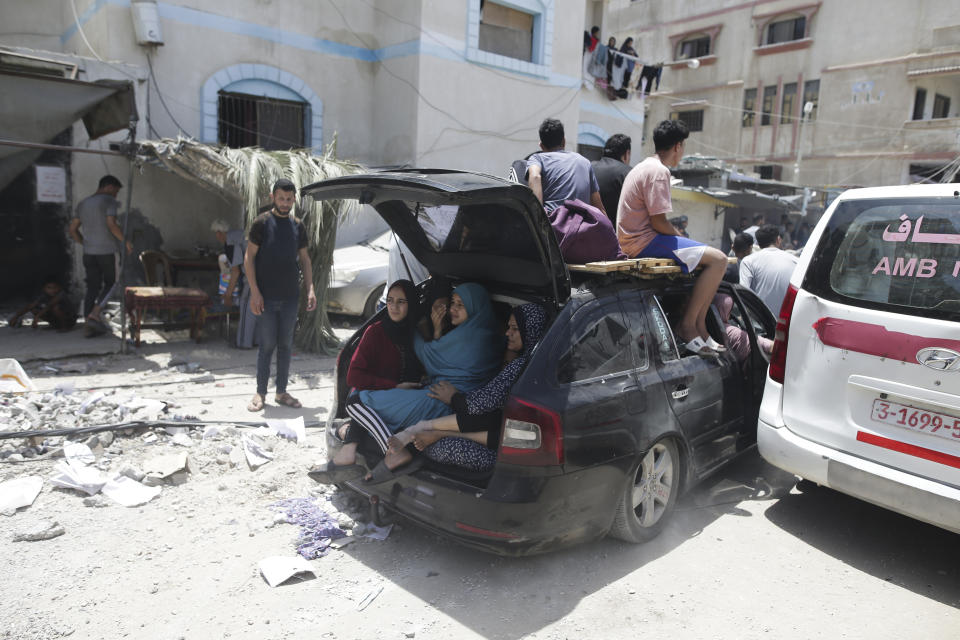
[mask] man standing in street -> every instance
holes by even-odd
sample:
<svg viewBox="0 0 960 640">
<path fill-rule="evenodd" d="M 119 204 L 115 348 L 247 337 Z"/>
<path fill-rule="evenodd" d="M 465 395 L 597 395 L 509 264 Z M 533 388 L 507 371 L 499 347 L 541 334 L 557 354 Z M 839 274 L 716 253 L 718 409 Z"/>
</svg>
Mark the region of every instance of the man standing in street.
<svg viewBox="0 0 960 640">
<path fill-rule="evenodd" d="M 606 213 L 600 196 L 597 178 L 588 160 L 578 153 L 565 150 L 566 143 L 563 125 L 559 120 L 548 118 L 543 121 L 539 129 L 540 145 L 542 152 L 533 155 L 527 160 L 528 184 L 548 214 L 568 200 L 576 199 L 590 204 Z"/>
<path fill-rule="evenodd" d="M 678 120 L 664 120 L 657 125 L 653 133 L 655 154 L 638 163 L 630 172 L 625 180 L 618 208 L 617 233 L 622 251 L 628 256 L 641 258 L 652 257 L 676 259 L 683 273 L 690 273 L 699 266 L 703 267 L 702 273 L 698 276 L 683 316 L 677 328 L 677 333 L 688 352 L 700 355 L 713 355 L 726 349 L 709 335 L 706 325 L 707 314 L 725 271 L 727 259 L 723 253 L 716 249 L 683 237 L 666 216 L 672 212 L 670 167 L 676 166 L 682 157 L 689 131 L 685 124 Z"/>
<path fill-rule="evenodd" d="M 117 213 L 118 205 L 116 197 L 122 187 L 120 181 L 112 175 L 105 175 L 100 179 L 97 191 L 80 202 L 69 227 L 69 234 L 74 241 L 83 246 L 83 261 L 86 289 L 83 311 L 86 317 L 85 335 L 89 337 L 108 332 L 101 318 L 102 307 L 112 294 L 116 278 L 115 262 L 118 244 L 124 244 L 123 231 L 117 223 Z M 127 254 L 133 253 L 133 246 L 130 241 L 125 241 Z"/>
<path fill-rule="evenodd" d="M 760 227 L 765 224 L 765 215 L 758 213 L 753 216 L 753 225 L 748 227 L 743 230 L 743 232 L 751 236 L 756 240 L 756 233 Z"/>
<path fill-rule="evenodd" d="M 598 182 L 600 195 L 605 211 L 615 227 L 616 223 L 616 214 L 623 183 L 630 170 L 629 164 L 631 155 L 631 138 L 624 134 L 614 134 L 606 141 L 601 159 L 591 163 Z"/>
<path fill-rule="evenodd" d="M 760 250 L 743 258 L 740 264 L 740 284 L 753 290 L 777 318 L 798 258 L 781 249 L 782 243 L 778 227 L 774 225 L 764 225 L 757 230 L 756 237 Z"/>
<path fill-rule="evenodd" d="M 299 304 L 300 270 L 307 290 L 307 311 L 313 311 L 317 305 L 312 276 L 312 265 L 307 250 L 307 237 L 305 227 L 291 212 L 295 202 L 296 188 L 290 180 L 280 179 L 274 183 L 271 195 L 273 206 L 271 210 L 258 216 L 251 226 L 245 257 L 244 266 L 250 292 L 250 310 L 258 316 L 259 346 L 257 362 L 257 391 L 247 407 L 251 412 L 263 409 L 270 373 L 271 360 L 275 349 L 277 354 L 276 392 L 275 401 L 284 406 L 299 408 L 303 405 L 286 391 L 294 332 Z"/>
</svg>

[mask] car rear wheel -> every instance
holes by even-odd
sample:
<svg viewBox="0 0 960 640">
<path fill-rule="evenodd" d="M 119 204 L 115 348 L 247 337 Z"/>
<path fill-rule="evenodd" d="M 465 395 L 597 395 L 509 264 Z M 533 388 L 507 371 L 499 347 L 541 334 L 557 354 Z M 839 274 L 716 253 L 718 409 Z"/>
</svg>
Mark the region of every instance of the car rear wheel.
<svg viewBox="0 0 960 640">
<path fill-rule="evenodd" d="M 363 319 L 368 319 L 376 313 L 383 287 L 383 284 L 371 292 L 364 306 L 363 315 Z"/>
<path fill-rule="evenodd" d="M 676 444 L 670 439 L 664 439 L 654 444 L 641 458 L 635 470 L 632 482 L 627 486 L 620 500 L 611 531 L 611 535 L 624 541 L 636 543 L 646 542 L 657 536 L 665 525 L 674 509 L 680 486 L 681 462 Z"/>
</svg>

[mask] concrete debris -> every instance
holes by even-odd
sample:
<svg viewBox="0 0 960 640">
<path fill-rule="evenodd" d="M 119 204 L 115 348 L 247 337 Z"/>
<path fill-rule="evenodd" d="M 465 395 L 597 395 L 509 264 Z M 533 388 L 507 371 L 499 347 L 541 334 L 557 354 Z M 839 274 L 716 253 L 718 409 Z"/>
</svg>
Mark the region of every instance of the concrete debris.
<svg viewBox="0 0 960 640">
<path fill-rule="evenodd" d="M 181 471 L 186 471 L 187 465 L 187 454 L 184 452 L 156 456 L 146 461 L 143 468 L 145 476 L 142 482 L 149 486 L 155 486 L 162 483 L 168 478 Z"/>
<path fill-rule="evenodd" d="M 29 542 L 48 540 L 64 534 L 65 530 L 59 523 L 53 520 L 40 520 L 25 525 L 14 533 L 13 538 L 13 542 L 31 541 Z"/>
</svg>

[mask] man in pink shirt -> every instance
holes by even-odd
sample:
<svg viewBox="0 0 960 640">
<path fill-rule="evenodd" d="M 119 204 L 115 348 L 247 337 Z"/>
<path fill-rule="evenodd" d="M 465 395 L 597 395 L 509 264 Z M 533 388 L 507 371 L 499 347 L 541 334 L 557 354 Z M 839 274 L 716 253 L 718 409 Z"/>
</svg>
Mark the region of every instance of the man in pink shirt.
<svg viewBox="0 0 960 640">
<path fill-rule="evenodd" d="M 649 257 L 670 258 L 676 260 L 685 274 L 702 265 L 703 270 L 698 278 L 681 322 L 676 331 L 688 351 L 704 355 L 726 350 L 709 335 L 706 326 L 706 317 L 719 284 L 725 272 L 727 261 L 726 256 L 718 250 L 686 238 L 668 221 L 667 214 L 672 212 L 670 185 L 671 174 L 669 168 L 677 165 L 683 156 L 685 141 L 689 134 L 688 128 L 682 121 L 664 120 L 655 127 L 653 135 L 656 153 L 636 165 L 625 178 L 618 206 L 617 219 L 617 235 L 622 250 L 627 256 L 640 258 Z"/>
</svg>

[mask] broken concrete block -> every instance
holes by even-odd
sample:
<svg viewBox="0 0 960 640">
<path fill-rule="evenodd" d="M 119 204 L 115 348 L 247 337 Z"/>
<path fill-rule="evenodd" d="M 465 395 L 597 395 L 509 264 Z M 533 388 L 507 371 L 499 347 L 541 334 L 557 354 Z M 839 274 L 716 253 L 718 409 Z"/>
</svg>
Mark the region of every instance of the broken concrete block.
<svg viewBox="0 0 960 640">
<path fill-rule="evenodd" d="M 114 441 L 114 433 L 109 431 L 105 431 L 98 434 L 97 437 L 101 446 L 105 448 L 109 447 Z"/>
<path fill-rule="evenodd" d="M 128 477 L 138 482 L 142 481 L 145 475 L 144 471 L 137 467 L 131 464 L 124 464 L 119 471 L 120 475 Z"/>
<path fill-rule="evenodd" d="M 151 486 L 157 486 L 148 482 L 148 480 L 159 480 L 162 482 L 167 478 L 177 472 L 186 469 L 187 465 L 187 453 L 174 453 L 154 457 L 146 461 L 143 468 L 145 476 L 142 483 Z"/>
</svg>

